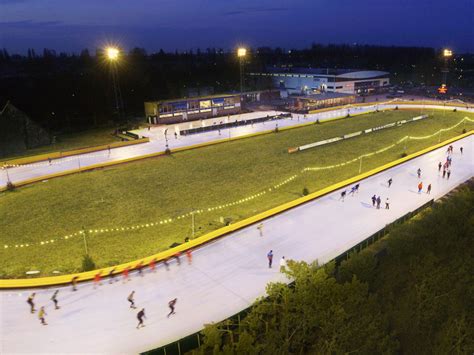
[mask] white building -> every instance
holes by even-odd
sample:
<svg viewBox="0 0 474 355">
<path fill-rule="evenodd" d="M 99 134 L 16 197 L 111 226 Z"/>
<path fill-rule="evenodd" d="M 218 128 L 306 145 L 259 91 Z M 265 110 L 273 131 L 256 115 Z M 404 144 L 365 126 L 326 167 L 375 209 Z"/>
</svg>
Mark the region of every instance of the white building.
<svg viewBox="0 0 474 355">
<path fill-rule="evenodd" d="M 250 73 L 255 79 L 262 78 L 272 79 L 274 87 L 279 88 L 288 94 L 309 94 L 317 92 L 334 92 L 352 94 L 358 94 L 375 92 L 389 86 L 389 73 L 382 71 L 338 69 L 285 68 L 284 68 L 271 68 L 265 73 Z"/>
</svg>

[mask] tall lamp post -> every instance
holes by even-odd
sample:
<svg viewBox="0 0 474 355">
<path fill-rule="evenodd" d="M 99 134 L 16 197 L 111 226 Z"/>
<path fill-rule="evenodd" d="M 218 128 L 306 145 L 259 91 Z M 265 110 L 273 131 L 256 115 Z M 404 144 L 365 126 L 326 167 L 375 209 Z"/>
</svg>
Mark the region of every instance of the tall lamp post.
<svg viewBox="0 0 474 355">
<path fill-rule="evenodd" d="M 240 91 L 241 95 L 243 93 L 244 77 L 244 61 L 245 57 L 247 54 L 247 49 L 243 47 L 239 47 L 237 51 L 237 55 L 239 59 L 240 73 Z"/>
<path fill-rule="evenodd" d="M 444 66 L 442 70 L 443 75 L 442 82 L 446 87 L 447 85 L 447 76 L 449 71 L 448 62 L 449 58 L 452 57 L 453 53 L 452 50 L 446 49 L 444 49 L 443 52 Z"/>
<path fill-rule="evenodd" d="M 115 109 L 117 113 L 120 119 L 123 108 L 121 93 L 118 80 L 117 62 L 118 62 L 120 56 L 120 52 L 118 48 L 114 47 L 108 47 L 105 49 L 106 57 L 110 64 L 110 68 L 111 74 L 114 93 L 115 99 Z"/>
</svg>

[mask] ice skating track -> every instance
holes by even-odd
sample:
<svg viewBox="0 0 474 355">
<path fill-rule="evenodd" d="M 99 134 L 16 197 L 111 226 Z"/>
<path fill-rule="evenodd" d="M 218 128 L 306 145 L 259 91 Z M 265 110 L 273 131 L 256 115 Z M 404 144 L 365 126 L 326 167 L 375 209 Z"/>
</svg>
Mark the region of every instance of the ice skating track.
<svg viewBox="0 0 474 355">
<path fill-rule="evenodd" d="M 59 288 L 58 298 L 61 309 L 55 310 L 50 299 L 55 289 L 36 289 L 36 307 L 46 306 L 48 326 L 41 325 L 36 313 L 32 315 L 26 302 L 31 290 L 0 292 L 0 354 L 23 353 L 90 353 L 129 354 L 148 350 L 167 344 L 199 330 L 207 323 L 221 321 L 247 307 L 264 294 L 266 283 L 273 281 L 288 281 L 278 270 L 279 259 L 284 256 L 288 259 L 326 262 L 408 212 L 415 209 L 430 200 L 439 198 L 472 176 L 474 171 L 474 135 L 454 143 L 452 174 L 448 181 L 438 174 L 437 163 L 446 159 L 446 148 L 441 148 L 361 181 L 359 193 L 347 196 L 344 202 L 339 201 L 340 190 L 266 220 L 261 238 L 254 224 L 196 250 L 190 266 L 183 257 L 180 266 L 171 261 L 169 272 L 160 264 L 155 274 L 146 269 L 143 278 L 133 273 L 130 282 L 116 282 L 110 285 L 107 281 L 95 290 L 91 283 L 80 284 L 78 292 L 72 292 L 70 287 Z M 391 198 L 390 210 L 372 208 L 370 197 L 374 194 L 382 196 L 382 208 L 386 197 Z M 140 308 L 146 308 L 146 327 L 136 330 L 136 314 Z M 167 319 L 167 302 L 177 296 L 178 300 L 175 315 Z M 133 289 L 138 310 L 131 310 L 126 298 Z M 418 179 L 415 172 L 419 167 L 422 171 L 423 193 L 417 193 Z M 268 269 L 266 255 L 270 248 L 274 253 L 274 268 Z M 431 196 L 424 193 L 429 182 L 432 186 Z M 394 184 L 389 189 L 386 182 L 390 177 Z M 464 155 L 460 155 L 459 146 L 464 146 Z"/>
</svg>

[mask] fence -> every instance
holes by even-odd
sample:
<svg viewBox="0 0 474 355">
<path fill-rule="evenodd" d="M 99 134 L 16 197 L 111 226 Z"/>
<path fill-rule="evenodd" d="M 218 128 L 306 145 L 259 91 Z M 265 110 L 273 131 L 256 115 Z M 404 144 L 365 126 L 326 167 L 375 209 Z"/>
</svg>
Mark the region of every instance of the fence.
<svg viewBox="0 0 474 355">
<path fill-rule="evenodd" d="M 425 209 L 432 206 L 434 202 L 433 199 L 414 210 L 409 212 L 362 241 L 347 250 L 332 260 L 338 265 L 343 261 L 348 259 L 352 253 L 357 253 L 366 248 L 387 235 L 394 226 L 404 223 Z M 142 353 L 148 355 L 180 355 L 196 349 L 202 345 L 203 336 L 200 331 L 193 334 L 189 335 L 174 342 L 152 350 Z M 251 310 L 253 306 L 251 306 L 223 321 L 229 323 L 229 330 L 237 328 L 242 320 Z M 291 287 L 293 283 L 288 284 Z"/>
</svg>

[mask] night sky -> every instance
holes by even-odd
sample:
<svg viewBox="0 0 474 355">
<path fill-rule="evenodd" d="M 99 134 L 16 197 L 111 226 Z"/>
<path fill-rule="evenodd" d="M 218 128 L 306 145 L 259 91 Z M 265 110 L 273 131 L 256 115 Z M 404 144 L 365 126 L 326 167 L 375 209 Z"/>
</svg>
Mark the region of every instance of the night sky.
<svg viewBox="0 0 474 355">
<path fill-rule="evenodd" d="M 233 0 L 4 0 L 0 0 L 0 47 L 5 47 L 11 52 L 25 53 L 28 48 L 40 50 L 45 47 L 68 52 L 78 52 L 83 48 L 94 49 L 108 43 L 117 43 L 127 49 L 137 46 L 146 48 L 150 52 L 160 50 L 181 50 L 212 47 L 230 49 L 240 43 L 252 46 L 279 46 L 287 49 L 307 47 L 313 43 L 347 43 L 441 47 L 448 46 L 459 52 L 467 51 L 474 52 L 474 0 Z"/>
</svg>

